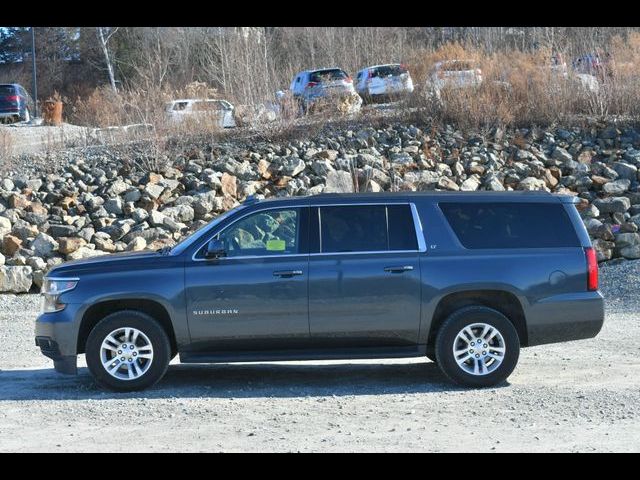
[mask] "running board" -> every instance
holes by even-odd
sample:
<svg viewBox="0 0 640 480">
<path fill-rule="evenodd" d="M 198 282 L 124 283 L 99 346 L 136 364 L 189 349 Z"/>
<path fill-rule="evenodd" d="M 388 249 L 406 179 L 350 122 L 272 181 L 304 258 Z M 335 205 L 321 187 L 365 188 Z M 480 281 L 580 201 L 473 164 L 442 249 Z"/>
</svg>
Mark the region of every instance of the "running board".
<svg viewBox="0 0 640 480">
<path fill-rule="evenodd" d="M 337 349 L 324 349 L 312 350 L 308 349 L 292 350 L 252 351 L 228 351 L 208 353 L 198 352 L 180 352 L 180 363 L 224 363 L 247 362 L 290 361 L 321 360 L 343 360 L 366 359 L 397 358 L 406 358 L 426 356 L 426 345 L 417 345 L 419 346 L 401 347 L 369 348 Z"/>
</svg>

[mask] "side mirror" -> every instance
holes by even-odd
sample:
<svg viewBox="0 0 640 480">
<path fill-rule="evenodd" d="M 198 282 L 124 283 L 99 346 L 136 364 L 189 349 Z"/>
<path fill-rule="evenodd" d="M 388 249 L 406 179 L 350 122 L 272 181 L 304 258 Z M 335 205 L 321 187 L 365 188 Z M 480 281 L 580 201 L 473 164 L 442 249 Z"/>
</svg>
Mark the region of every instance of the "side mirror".
<svg viewBox="0 0 640 480">
<path fill-rule="evenodd" d="M 210 240 L 207 246 L 205 253 L 205 259 L 215 259 L 226 256 L 226 252 L 222 241 L 219 239 L 213 238 L 215 239 Z"/>
</svg>

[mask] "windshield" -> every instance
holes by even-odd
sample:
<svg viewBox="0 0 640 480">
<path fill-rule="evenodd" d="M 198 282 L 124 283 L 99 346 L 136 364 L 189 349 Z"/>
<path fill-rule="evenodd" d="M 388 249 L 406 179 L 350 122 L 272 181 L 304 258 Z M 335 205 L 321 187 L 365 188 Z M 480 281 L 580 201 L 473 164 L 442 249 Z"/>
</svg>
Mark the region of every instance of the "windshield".
<svg viewBox="0 0 640 480">
<path fill-rule="evenodd" d="M 173 255 L 178 255 L 182 253 L 196 241 L 204 231 L 214 227 L 230 216 L 247 207 L 244 205 L 240 205 L 220 215 L 209 223 L 193 232 L 172 248 L 170 253 Z"/>
</svg>

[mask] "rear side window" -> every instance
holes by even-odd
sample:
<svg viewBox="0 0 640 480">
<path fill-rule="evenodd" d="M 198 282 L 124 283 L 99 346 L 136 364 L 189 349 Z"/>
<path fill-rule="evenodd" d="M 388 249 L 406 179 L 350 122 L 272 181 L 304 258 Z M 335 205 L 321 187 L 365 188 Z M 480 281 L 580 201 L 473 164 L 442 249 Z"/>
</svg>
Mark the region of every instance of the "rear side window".
<svg viewBox="0 0 640 480">
<path fill-rule="evenodd" d="M 452 229 L 464 247 L 469 249 L 514 248 L 532 248 L 577 247 L 580 243 L 570 219 L 562 204 L 540 203 L 440 203 L 439 205 Z"/>
<path fill-rule="evenodd" d="M 409 205 L 356 205 L 352 206 L 320 207 L 320 236 L 321 240 L 320 251 L 324 253 L 414 250 L 418 249 L 415 229 L 411 212 Z"/>
<path fill-rule="evenodd" d="M 333 69 L 329 70 L 324 70 L 312 72 L 310 76 L 310 81 L 318 83 L 334 81 L 348 78 L 347 77 L 347 74 L 343 71 L 339 69 Z"/>
<path fill-rule="evenodd" d="M 372 76 L 377 77 L 398 76 L 402 74 L 407 73 L 407 69 L 402 65 L 389 65 L 385 66 L 376 67 L 373 72 Z"/>
<path fill-rule="evenodd" d="M 14 87 L 9 85 L 0 85 L 0 95 L 3 96 L 15 95 L 16 91 Z"/>
</svg>

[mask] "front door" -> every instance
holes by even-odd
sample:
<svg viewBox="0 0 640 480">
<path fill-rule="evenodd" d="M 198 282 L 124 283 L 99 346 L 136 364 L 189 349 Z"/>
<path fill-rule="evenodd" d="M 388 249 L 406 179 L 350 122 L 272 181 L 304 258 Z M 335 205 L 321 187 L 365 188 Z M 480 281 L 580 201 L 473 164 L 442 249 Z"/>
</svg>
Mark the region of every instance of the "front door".
<svg viewBox="0 0 640 480">
<path fill-rule="evenodd" d="M 366 205 L 326 206 L 312 209 L 311 225 L 318 224 L 319 245 L 314 247 L 317 252 L 310 255 L 309 272 L 309 311 L 311 338 L 314 345 L 320 348 L 393 347 L 417 345 L 420 321 L 421 286 L 418 242 L 410 204 L 391 205 Z"/>
<path fill-rule="evenodd" d="M 217 234 L 225 248 L 226 256 L 213 260 L 204 259 L 204 248 L 196 254 L 186 267 L 187 316 L 194 351 L 215 353 L 236 350 L 274 350 L 304 347 L 309 340 L 308 305 L 308 208 L 279 208 L 258 211 L 241 218 Z"/>
</svg>

